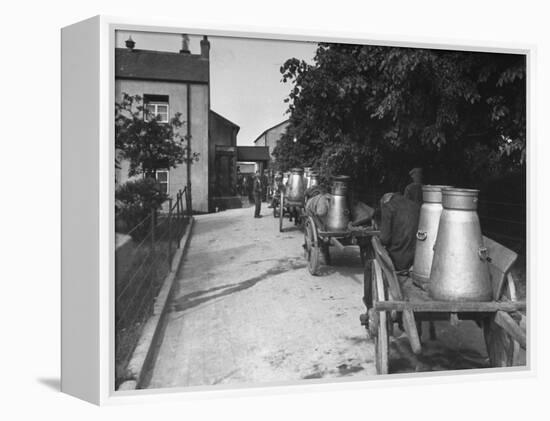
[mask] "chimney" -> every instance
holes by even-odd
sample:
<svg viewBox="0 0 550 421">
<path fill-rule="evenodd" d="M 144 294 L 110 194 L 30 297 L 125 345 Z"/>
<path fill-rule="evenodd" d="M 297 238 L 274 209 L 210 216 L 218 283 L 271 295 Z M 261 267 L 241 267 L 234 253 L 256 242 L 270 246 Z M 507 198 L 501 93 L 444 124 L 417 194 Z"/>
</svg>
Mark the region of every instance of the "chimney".
<svg viewBox="0 0 550 421">
<path fill-rule="evenodd" d="M 201 53 L 201 57 L 205 59 L 209 59 L 210 43 L 208 40 L 207 36 L 203 36 L 203 38 L 200 43 Z"/>
<path fill-rule="evenodd" d="M 190 54 L 189 45 L 189 36 L 186 34 L 182 34 L 182 47 L 179 52 L 182 54 Z"/>
<path fill-rule="evenodd" d="M 125 42 L 126 47 L 131 51 L 134 49 L 135 45 L 135 40 L 134 42 L 130 35 L 129 37 Z"/>
</svg>

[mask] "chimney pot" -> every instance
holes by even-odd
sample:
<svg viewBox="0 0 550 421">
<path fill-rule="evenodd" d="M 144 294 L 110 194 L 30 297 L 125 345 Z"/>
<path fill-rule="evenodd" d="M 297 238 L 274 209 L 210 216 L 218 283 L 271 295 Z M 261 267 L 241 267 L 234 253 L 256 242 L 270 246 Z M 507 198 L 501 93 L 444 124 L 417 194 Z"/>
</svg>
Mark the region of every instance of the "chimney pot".
<svg viewBox="0 0 550 421">
<path fill-rule="evenodd" d="M 182 54 L 190 54 L 189 45 L 189 36 L 186 34 L 182 34 L 182 47 L 179 52 Z"/>
<path fill-rule="evenodd" d="M 130 50 L 133 50 L 135 46 L 135 42 L 130 35 L 129 37 L 125 42 L 126 47 Z"/>
<path fill-rule="evenodd" d="M 201 51 L 201 57 L 207 59 L 209 58 L 210 43 L 208 40 L 207 36 L 203 36 L 203 38 L 200 43 Z"/>
</svg>

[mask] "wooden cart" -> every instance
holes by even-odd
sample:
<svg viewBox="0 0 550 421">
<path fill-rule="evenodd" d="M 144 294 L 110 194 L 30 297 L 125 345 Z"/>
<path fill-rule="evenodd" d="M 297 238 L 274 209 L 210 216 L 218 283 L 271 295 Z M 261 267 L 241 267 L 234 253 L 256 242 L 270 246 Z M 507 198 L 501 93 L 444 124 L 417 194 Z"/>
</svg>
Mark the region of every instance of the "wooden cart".
<svg viewBox="0 0 550 421">
<path fill-rule="evenodd" d="M 485 236 L 484 243 L 488 250 L 491 278 L 494 300 L 487 302 L 453 302 L 432 300 L 427 293 L 413 284 L 411 278 L 403 278 L 399 280 L 389 255 L 377 237 L 372 237 L 372 244 L 374 259 L 365 266 L 364 287 L 364 301 L 368 312 L 361 316 L 361 323 L 366 326 L 370 336 L 375 340 L 376 366 L 378 374 L 387 374 L 389 365 L 389 338 L 393 330 L 393 323 L 398 321 L 408 337 L 412 351 L 419 355 L 422 351 L 418 325 L 423 321 L 447 320 L 454 324 L 460 320 L 474 320 L 482 330 L 491 366 L 500 367 L 518 365 L 518 355 L 521 347 L 526 348 L 525 318 L 522 313 L 526 307 L 526 302 L 517 300 L 515 284 L 510 269 L 517 258 L 517 254 Z"/>
<path fill-rule="evenodd" d="M 344 231 L 333 231 L 327 230 L 323 221 L 315 215 L 304 215 L 305 256 L 308 263 L 308 270 L 313 275 L 318 275 L 321 263 L 321 254 L 327 266 L 331 264 L 330 253 L 330 246 L 334 246 L 340 249 L 350 245 L 355 245 L 359 247 L 361 259 L 363 265 L 374 257 L 370 239 L 374 236 L 378 235 L 379 231 L 369 227 L 351 227 Z"/>
<path fill-rule="evenodd" d="M 279 217 L 279 232 L 284 232 L 283 224 L 285 217 L 288 218 L 289 222 L 294 222 L 294 226 L 302 227 L 304 214 L 305 205 L 304 201 L 295 201 L 291 200 L 287 197 L 285 197 L 285 192 L 282 188 L 279 196 L 279 200 L 275 204 L 273 208 L 273 214 L 275 218 Z"/>
</svg>

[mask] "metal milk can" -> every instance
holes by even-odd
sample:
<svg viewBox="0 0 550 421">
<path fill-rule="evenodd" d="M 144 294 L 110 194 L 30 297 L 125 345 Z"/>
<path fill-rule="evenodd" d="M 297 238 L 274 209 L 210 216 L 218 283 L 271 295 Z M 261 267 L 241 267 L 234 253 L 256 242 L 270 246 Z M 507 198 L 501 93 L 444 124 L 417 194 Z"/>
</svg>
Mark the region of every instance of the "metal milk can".
<svg viewBox="0 0 550 421">
<path fill-rule="evenodd" d="M 287 185 L 286 196 L 290 201 L 296 201 L 300 202 L 304 200 L 305 186 L 303 175 L 303 170 L 299 168 L 293 168 L 289 177 Z"/>
<path fill-rule="evenodd" d="M 304 173 L 305 187 L 306 189 L 310 187 L 310 175 L 312 168 L 310 167 L 304 167 Z"/>
<path fill-rule="evenodd" d="M 422 187 L 423 195 L 423 203 L 421 207 L 417 234 L 416 235 L 416 241 L 414 261 L 412 275 L 413 279 L 426 284 L 429 280 L 433 257 L 434 253 L 433 249 L 437 235 L 440 217 L 443 209 L 442 202 L 442 188 L 450 186 L 430 185 L 426 185 Z"/>
<path fill-rule="evenodd" d="M 331 194 L 330 207 L 326 217 L 326 221 L 327 229 L 331 231 L 343 231 L 347 229 L 350 219 L 350 214 L 347 197 L 348 187 L 350 177 L 346 176 L 335 176 L 333 179 Z"/>
<path fill-rule="evenodd" d="M 282 181 L 284 186 L 286 187 L 287 186 L 290 175 L 290 172 L 284 172 L 283 175 L 283 181 Z"/>
<path fill-rule="evenodd" d="M 319 184 L 319 175 L 317 172 L 311 171 L 310 174 L 309 180 L 309 184 L 308 188 L 315 186 Z"/>
<path fill-rule="evenodd" d="M 443 209 L 441 214 L 437 236 L 434 248 L 434 254 L 430 277 L 430 294 L 435 300 L 458 301 L 489 301 L 493 299 L 488 263 L 487 249 L 484 247 L 477 209 L 478 196 L 479 190 L 452 188 L 443 188 L 442 193 L 442 201 Z"/>
</svg>

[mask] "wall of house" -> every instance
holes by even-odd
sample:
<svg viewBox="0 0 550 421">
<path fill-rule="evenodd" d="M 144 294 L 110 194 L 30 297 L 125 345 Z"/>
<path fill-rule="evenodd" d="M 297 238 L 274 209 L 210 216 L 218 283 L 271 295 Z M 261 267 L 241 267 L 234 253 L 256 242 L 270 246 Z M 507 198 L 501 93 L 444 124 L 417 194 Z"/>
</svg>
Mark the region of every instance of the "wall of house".
<svg viewBox="0 0 550 421">
<path fill-rule="evenodd" d="M 192 164 L 191 178 L 193 197 L 193 208 L 198 211 L 205 212 L 209 212 L 209 187 L 208 183 L 209 167 L 209 134 L 208 130 L 209 120 L 209 89 L 207 85 L 200 85 L 196 84 L 191 86 L 191 133 L 192 137 L 191 142 L 192 152 L 200 153 L 198 161 Z"/>
<path fill-rule="evenodd" d="M 238 128 L 219 117 L 215 114 L 210 114 L 210 153 L 209 174 L 209 178 L 211 201 L 216 196 L 230 196 L 236 188 L 236 143 Z M 234 186 L 232 189 L 223 189 L 220 192 L 220 185 L 216 186 L 217 181 L 216 172 L 219 168 L 216 168 L 216 146 L 227 147 L 235 147 L 233 165 L 234 167 L 231 176 Z M 222 148 L 225 152 L 227 155 L 227 148 Z M 211 202 L 211 209 L 215 206 Z"/>
<path fill-rule="evenodd" d="M 192 163 L 191 174 L 193 211 L 208 212 L 208 171 L 209 165 L 208 134 L 209 106 L 209 89 L 207 84 L 189 84 L 190 88 L 191 118 L 191 151 L 199 154 L 199 161 Z M 187 121 L 187 84 L 155 81 L 148 81 L 117 79 L 115 83 L 115 99 L 119 101 L 123 93 L 142 96 L 146 94 L 165 95 L 169 96 L 169 111 L 171 119 L 178 112 L 182 114 L 182 119 Z M 187 182 L 187 171 L 185 163 L 169 170 L 169 194 L 174 200 L 178 191 L 185 189 Z M 129 162 L 122 160 L 121 165 L 121 172 L 120 183 L 123 183 L 129 179 L 128 174 Z M 182 137 L 187 133 L 187 125 L 183 125 L 180 129 Z"/>
<path fill-rule="evenodd" d="M 289 123 L 285 122 L 285 123 L 281 124 L 266 132 L 264 136 L 265 136 L 264 145 L 269 147 L 269 151 L 272 161 L 276 160 L 273 155 L 273 151 L 282 135 L 285 133 Z"/>
<path fill-rule="evenodd" d="M 262 136 L 255 140 L 254 145 L 255 146 L 267 146 L 266 143 L 266 134 L 265 132 Z"/>
<path fill-rule="evenodd" d="M 285 133 L 289 123 L 288 121 L 287 121 L 267 131 L 263 134 L 259 138 L 254 141 L 254 146 L 268 146 L 271 159 L 271 162 L 275 161 L 275 158 L 273 154 L 274 149 L 282 135 Z"/>
</svg>

